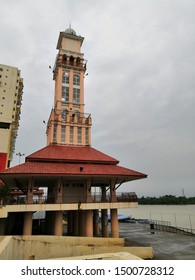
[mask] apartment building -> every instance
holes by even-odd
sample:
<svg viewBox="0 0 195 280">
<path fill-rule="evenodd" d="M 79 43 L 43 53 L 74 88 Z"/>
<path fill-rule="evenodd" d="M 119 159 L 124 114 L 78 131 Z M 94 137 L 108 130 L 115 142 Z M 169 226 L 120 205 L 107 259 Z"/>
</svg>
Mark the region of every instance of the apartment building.
<svg viewBox="0 0 195 280">
<path fill-rule="evenodd" d="M 20 71 L 18 68 L 6 65 L 0 64 L 0 170 L 3 170 L 9 167 L 12 159 L 15 148 L 15 144 L 17 136 L 20 116 L 21 110 L 22 97 L 23 89 L 23 80 L 20 75 Z"/>
</svg>

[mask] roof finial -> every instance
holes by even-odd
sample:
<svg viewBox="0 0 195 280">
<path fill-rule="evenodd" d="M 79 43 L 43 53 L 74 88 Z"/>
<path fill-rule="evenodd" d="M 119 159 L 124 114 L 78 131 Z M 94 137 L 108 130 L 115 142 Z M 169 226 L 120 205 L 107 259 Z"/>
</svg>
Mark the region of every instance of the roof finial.
<svg viewBox="0 0 195 280">
<path fill-rule="evenodd" d="M 65 30 L 65 33 L 72 35 L 75 35 L 76 37 L 76 32 L 72 29 L 71 24 L 71 20 L 69 23 L 69 28 Z"/>
</svg>

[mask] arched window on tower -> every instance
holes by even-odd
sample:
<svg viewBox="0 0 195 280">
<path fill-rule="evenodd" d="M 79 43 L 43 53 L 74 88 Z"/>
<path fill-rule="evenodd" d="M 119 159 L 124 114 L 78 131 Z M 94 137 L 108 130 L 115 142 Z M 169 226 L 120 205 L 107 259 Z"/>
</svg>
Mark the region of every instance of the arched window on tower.
<svg viewBox="0 0 195 280">
<path fill-rule="evenodd" d="M 69 61 L 70 61 L 70 65 L 73 65 L 74 63 L 74 57 L 72 56 L 70 56 Z"/>
<path fill-rule="evenodd" d="M 67 61 L 67 55 L 65 53 L 62 57 L 63 64 L 64 63 L 68 62 Z"/>
<path fill-rule="evenodd" d="M 81 59 L 82 58 L 78 57 L 77 56 L 76 61 L 77 66 L 81 66 Z"/>
</svg>

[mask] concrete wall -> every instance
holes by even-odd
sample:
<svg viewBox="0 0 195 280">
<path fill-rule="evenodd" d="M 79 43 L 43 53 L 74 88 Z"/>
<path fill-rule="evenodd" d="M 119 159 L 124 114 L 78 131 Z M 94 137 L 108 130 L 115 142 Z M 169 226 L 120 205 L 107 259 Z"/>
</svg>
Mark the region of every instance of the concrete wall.
<svg viewBox="0 0 195 280">
<path fill-rule="evenodd" d="M 12 255 L 13 249 L 12 244 L 13 246 L 13 240 L 12 236 L 10 236 L 2 237 L 1 235 L 0 240 L 0 260 L 12 260 Z"/>
<path fill-rule="evenodd" d="M 36 259 L 66 258 L 77 256 L 89 255 L 109 253 L 120 252 L 134 253 L 136 255 L 141 258 L 152 258 L 153 256 L 152 248 L 149 247 L 136 249 L 136 247 L 124 247 L 124 239 L 118 238 L 98 238 L 76 237 L 68 237 L 46 236 L 26 236 L 20 237 L 15 236 L 11 237 L 6 237 L 1 241 L 0 246 L 0 260 L 13 260 Z"/>
</svg>

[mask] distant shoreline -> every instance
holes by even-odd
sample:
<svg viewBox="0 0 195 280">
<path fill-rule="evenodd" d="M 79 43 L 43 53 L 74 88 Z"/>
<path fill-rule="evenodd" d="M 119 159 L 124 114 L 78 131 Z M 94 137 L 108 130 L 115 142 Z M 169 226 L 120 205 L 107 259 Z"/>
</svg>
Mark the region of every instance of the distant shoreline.
<svg viewBox="0 0 195 280">
<path fill-rule="evenodd" d="M 181 196 L 177 197 L 173 195 L 163 195 L 165 196 L 155 197 L 146 197 L 142 196 L 141 198 L 138 198 L 138 204 L 141 205 L 191 205 L 195 204 L 195 197 L 189 197 Z"/>
</svg>

